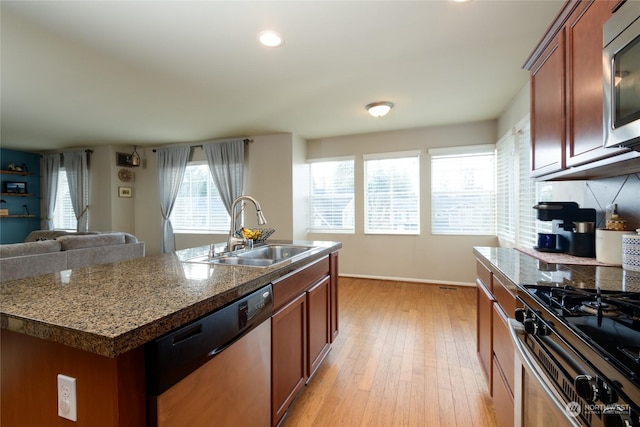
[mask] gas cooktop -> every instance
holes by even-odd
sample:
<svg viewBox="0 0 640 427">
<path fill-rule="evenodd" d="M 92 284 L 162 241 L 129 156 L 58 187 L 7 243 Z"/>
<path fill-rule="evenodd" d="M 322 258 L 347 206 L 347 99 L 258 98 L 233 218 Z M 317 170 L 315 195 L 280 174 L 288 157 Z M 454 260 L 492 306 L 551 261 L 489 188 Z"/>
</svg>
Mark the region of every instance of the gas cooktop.
<svg viewBox="0 0 640 427">
<path fill-rule="evenodd" d="M 545 308 L 563 321 L 565 325 L 593 349 L 600 353 L 602 357 L 612 363 L 637 385 L 640 386 L 640 293 L 634 292 L 620 292 L 597 289 L 580 289 L 570 286 L 527 285 L 523 287 Z"/>
</svg>

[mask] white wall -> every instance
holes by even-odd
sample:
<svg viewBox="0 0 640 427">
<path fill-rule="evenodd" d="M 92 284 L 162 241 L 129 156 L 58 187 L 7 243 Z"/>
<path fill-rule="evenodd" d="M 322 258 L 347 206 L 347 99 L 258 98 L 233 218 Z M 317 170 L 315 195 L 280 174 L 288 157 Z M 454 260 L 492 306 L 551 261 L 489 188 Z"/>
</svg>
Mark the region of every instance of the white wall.
<svg viewBox="0 0 640 427">
<path fill-rule="evenodd" d="M 151 148 L 138 148 L 138 152 L 141 156 L 142 164 L 135 172 L 134 203 L 135 207 L 134 214 L 135 234 L 139 240 L 145 242 L 145 251 L 147 256 L 160 253 L 161 242 L 160 233 L 161 219 L 157 169 L 157 158 L 155 153 L 153 153 Z"/>
<path fill-rule="evenodd" d="M 530 112 L 530 84 L 528 81 L 516 94 L 498 120 L 498 138 L 500 138 L 508 132 L 523 118 Z"/>
<path fill-rule="evenodd" d="M 253 196 L 259 201 L 268 223 L 262 228 L 274 228 L 276 231 L 271 239 L 292 239 L 294 219 L 293 214 L 293 139 L 293 134 L 277 134 L 266 136 L 252 136 L 253 141 L 248 148 L 248 174 L 245 187 L 245 194 Z M 250 210 L 245 214 L 246 224 L 250 227 L 257 226 L 256 216 Z"/>
<path fill-rule="evenodd" d="M 472 250 L 474 246 L 497 246 L 497 239 L 493 236 L 443 236 L 431 234 L 430 201 L 430 160 L 426 150 L 432 148 L 496 143 L 496 120 L 451 126 L 445 126 L 336 137 L 309 141 L 307 147 L 308 158 L 319 158 L 355 155 L 356 193 L 356 211 L 355 234 L 331 234 L 319 233 L 309 234 L 309 239 L 342 241 L 343 247 L 340 256 L 340 273 L 347 275 L 457 284 L 473 284 L 476 276 L 474 257 Z M 421 234 L 417 236 L 364 235 L 363 193 L 364 185 L 362 159 L 364 154 L 411 150 L 421 149 Z"/>
</svg>

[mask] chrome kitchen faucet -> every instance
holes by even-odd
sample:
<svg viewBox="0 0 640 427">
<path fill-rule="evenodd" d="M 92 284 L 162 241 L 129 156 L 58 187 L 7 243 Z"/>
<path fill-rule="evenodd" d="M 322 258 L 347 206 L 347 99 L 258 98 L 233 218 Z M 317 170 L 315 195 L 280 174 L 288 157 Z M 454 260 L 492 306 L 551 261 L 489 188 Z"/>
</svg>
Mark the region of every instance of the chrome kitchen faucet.
<svg viewBox="0 0 640 427">
<path fill-rule="evenodd" d="M 237 205 L 241 202 L 247 200 L 252 202 L 256 209 L 258 225 L 263 225 L 267 223 L 266 219 L 263 214 L 259 202 L 251 196 L 243 195 L 235 199 L 232 204 L 231 211 L 231 224 L 229 236 L 227 244 L 227 251 L 233 251 L 240 247 L 252 246 L 253 241 L 249 239 L 238 237 L 236 237 L 236 217 L 235 213 Z"/>
</svg>

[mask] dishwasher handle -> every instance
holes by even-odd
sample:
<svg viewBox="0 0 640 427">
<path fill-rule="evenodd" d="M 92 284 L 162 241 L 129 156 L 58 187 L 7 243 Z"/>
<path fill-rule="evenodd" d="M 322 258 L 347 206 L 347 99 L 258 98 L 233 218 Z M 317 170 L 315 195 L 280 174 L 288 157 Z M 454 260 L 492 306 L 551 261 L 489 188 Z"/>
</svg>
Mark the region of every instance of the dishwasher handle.
<svg viewBox="0 0 640 427">
<path fill-rule="evenodd" d="M 236 336 L 228 342 L 212 350 L 207 354 L 207 358 L 210 359 L 214 357 L 228 348 L 241 339 L 250 332 L 254 329 L 254 325 L 250 323 L 242 333 Z"/>
</svg>

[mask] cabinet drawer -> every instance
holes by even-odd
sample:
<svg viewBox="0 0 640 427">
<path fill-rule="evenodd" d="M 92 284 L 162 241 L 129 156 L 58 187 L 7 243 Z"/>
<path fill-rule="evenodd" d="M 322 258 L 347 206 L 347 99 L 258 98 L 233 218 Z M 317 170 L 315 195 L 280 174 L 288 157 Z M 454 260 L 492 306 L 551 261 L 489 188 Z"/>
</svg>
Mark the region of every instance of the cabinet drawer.
<svg viewBox="0 0 640 427">
<path fill-rule="evenodd" d="M 493 399 L 497 422 L 499 427 L 512 427 L 514 423 L 514 399 L 512 394 L 505 382 L 504 378 L 501 374 L 495 358 L 493 362 L 494 367 L 493 386 Z"/>
<path fill-rule="evenodd" d="M 514 387 L 514 358 L 515 354 L 508 327 L 508 320 L 506 315 L 498 305 L 494 303 L 493 308 L 493 317 L 492 321 L 493 327 L 493 344 L 494 360 L 497 361 L 498 369 L 502 372 L 496 372 L 494 367 L 493 377 L 500 376 L 504 377 L 505 383 L 511 392 Z"/>
<path fill-rule="evenodd" d="M 493 276 L 490 270 L 483 264 L 478 260 L 476 260 L 476 265 L 477 275 L 487 289 L 491 292 L 493 292 L 493 283 L 492 278 Z"/>
<path fill-rule="evenodd" d="M 493 294 L 497 302 L 502 308 L 508 317 L 513 317 L 515 312 L 516 305 L 516 298 L 514 293 L 508 288 L 508 283 L 504 283 L 498 276 L 494 275 L 493 280 L 494 285 L 493 288 Z"/>
<path fill-rule="evenodd" d="M 310 286 L 329 274 L 330 268 L 328 255 L 307 266 L 302 269 L 295 271 L 272 282 L 273 287 L 274 305 L 274 310 L 276 310 L 288 301 L 302 292 L 306 291 Z"/>
</svg>

